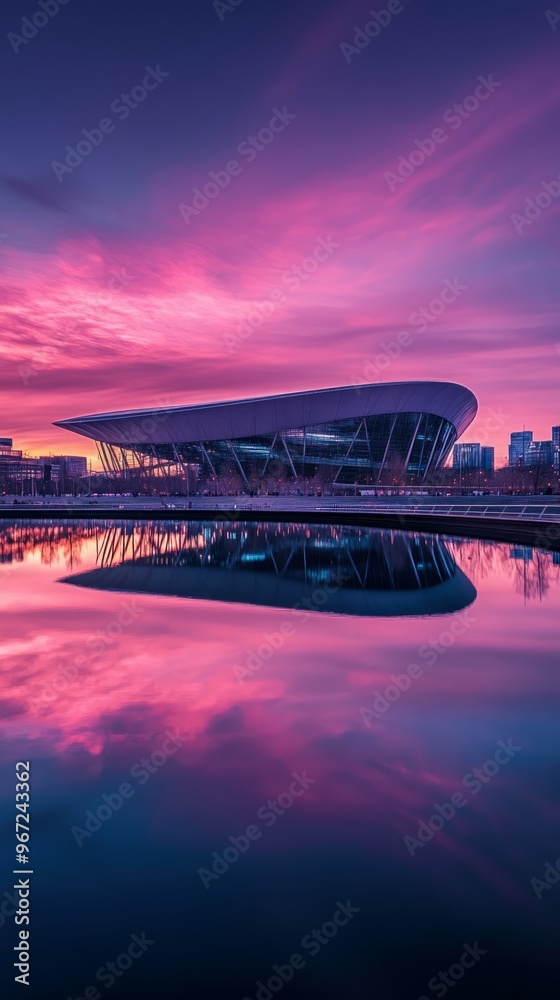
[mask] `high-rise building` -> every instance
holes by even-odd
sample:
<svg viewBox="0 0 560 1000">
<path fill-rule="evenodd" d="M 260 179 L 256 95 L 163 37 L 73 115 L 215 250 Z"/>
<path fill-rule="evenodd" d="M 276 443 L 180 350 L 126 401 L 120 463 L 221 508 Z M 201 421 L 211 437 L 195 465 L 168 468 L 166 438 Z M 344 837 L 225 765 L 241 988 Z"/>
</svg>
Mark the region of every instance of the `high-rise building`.
<svg viewBox="0 0 560 1000">
<path fill-rule="evenodd" d="M 533 431 L 524 431 L 518 432 L 512 432 L 510 436 L 510 443 L 508 451 L 508 465 L 514 467 L 525 466 L 528 448 L 533 439 Z"/>
<path fill-rule="evenodd" d="M 560 425 L 558 426 L 553 426 L 552 429 L 553 455 L 553 463 L 556 471 L 560 471 Z"/>
<path fill-rule="evenodd" d="M 554 457 L 553 443 L 550 439 L 549 441 L 532 441 L 527 448 L 525 463 L 528 467 L 533 468 L 537 465 L 544 467 L 552 466 Z"/>
<path fill-rule="evenodd" d="M 453 453 L 453 469 L 460 473 L 475 469 L 488 472 L 494 472 L 494 448 L 489 446 L 483 446 L 479 443 L 461 443 L 454 446 Z"/>
<path fill-rule="evenodd" d="M 453 449 L 453 470 L 479 469 L 481 466 L 481 447 L 480 443 L 461 443 L 455 445 Z"/>
</svg>

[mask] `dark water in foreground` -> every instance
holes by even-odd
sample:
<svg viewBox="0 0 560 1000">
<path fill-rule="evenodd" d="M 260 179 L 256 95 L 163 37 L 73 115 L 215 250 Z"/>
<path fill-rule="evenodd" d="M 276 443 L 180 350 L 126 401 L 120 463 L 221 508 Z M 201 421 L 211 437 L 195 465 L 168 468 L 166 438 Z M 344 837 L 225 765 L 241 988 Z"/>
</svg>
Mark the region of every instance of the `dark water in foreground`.
<svg viewBox="0 0 560 1000">
<path fill-rule="evenodd" d="M 3 665 L 1 790 L 3 842 L 0 894 L 1 985 L 3 995 L 22 995 L 11 965 L 18 932 L 13 916 L 15 852 L 15 763 L 31 762 L 31 984 L 23 996 L 46 998 L 184 998 L 196 1000 L 316 1000 L 401 1000 L 431 997 L 549 998 L 558 994 L 560 915 L 558 764 L 560 572 L 557 555 L 512 546 L 399 532 L 266 524 L 30 523 L 0 524 Z"/>
</svg>

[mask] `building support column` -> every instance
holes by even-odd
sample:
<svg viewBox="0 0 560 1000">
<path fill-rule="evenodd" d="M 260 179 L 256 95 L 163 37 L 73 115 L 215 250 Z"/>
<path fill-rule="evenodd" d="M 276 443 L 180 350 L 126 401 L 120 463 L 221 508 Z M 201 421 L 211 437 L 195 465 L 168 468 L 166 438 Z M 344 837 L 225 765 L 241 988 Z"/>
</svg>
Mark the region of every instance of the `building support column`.
<svg viewBox="0 0 560 1000">
<path fill-rule="evenodd" d="M 266 470 L 271 457 L 278 437 L 278 432 L 276 432 L 268 453 L 264 466 L 262 475 L 264 476 L 266 474 Z"/>
<path fill-rule="evenodd" d="M 423 414 L 420 414 L 416 427 L 412 436 L 412 440 L 405 459 L 403 472 L 405 477 L 406 477 L 408 470 L 408 466 L 413 449 L 421 424 L 423 418 Z"/>
<path fill-rule="evenodd" d="M 399 414 L 395 414 L 392 419 L 392 423 L 387 442 L 383 457 L 381 463 L 377 480 L 377 484 L 379 484 L 389 450 L 390 445 L 393 433 L 396 423 L 398 415 Z"/>
<path fill-rule="evenodd" d="M 333 483 L 336 483 L 337 479 L 341 472 L 344 467 L 346 461 L 359 434 L 364 423 L 364 418 L 362 418 L 358 427 L 355 433 L 344 457 L 340 465 L 334 478 Z"/>
<path fill-rule="evenodd" d="M 286 442 L 283 434 L 280 434 L 281 440 L 284 446 L 293 474 L 296 479 L 298 478 L 296 470 L 293 462 Z"/>
<path fill-rule="evenodd" d="M 432 447 L 428 461 L 426 466 L 426 470 L 423 477 L 424 482 L 429 472 L 436 449 L 439 438 L 445 422 L 443 416 L 440 420 L 440 423 L 434 439 L 434 443 Z"/>
<path fill-rule="evenodd" d="M 250 486 L 243 468 L 241 463 L 236 453 L 235 449 L 231 440 L 227 438 L 227 443 L 233 455 L 239 469 L 242 477 L 248 489 L 250 489 Z"/>
</svg>

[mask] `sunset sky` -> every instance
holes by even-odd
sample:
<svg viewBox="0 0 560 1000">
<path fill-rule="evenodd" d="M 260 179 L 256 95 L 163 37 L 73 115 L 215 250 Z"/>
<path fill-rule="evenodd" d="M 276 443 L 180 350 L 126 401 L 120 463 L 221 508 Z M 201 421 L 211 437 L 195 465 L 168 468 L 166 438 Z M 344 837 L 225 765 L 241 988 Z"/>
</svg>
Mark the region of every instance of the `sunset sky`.
<svg viewBox="0 0 560 1000">
<path fill-rule="evenodd" d="M 31 452 L 93 453 L 91 443 L 52 425 L 52 421 L 98 411 L 224 399 L 378 380 L 435 379 L 461 382 L 476 392 L 480 411 L 464 440 L 485 440 L 504 458 L 509 432 L 527 426 L 542 440 L 560 420 L 558 389 L 560 366 L 558 226 L 560 203 L 559 99 L 560 23 L 535 0 L 474 0 L 466 5 L 439 0 L 384 0 L 374 8 L 362 0 L 285 0 L 280 4 L 240 0 L 233 5 L 194 0 L 189 3 L 70 0 L 23 31 L 21 19 L 43 9 L 34 2 L 5 1 L 2 10 L 3 165 L 0 169 L 1 434 Z M 403 330 L 411 339 L 397 357 L 393 344 Z M 453 286 L 455 300 L 441 307 L 440 292 Z M 428 322 L 417 313 L 439 299 Z M 213 180 L 219 182 L 194 203 L 195 193 Z M 500 430 L 486 431 L 499 414 Z"/>
</svg>

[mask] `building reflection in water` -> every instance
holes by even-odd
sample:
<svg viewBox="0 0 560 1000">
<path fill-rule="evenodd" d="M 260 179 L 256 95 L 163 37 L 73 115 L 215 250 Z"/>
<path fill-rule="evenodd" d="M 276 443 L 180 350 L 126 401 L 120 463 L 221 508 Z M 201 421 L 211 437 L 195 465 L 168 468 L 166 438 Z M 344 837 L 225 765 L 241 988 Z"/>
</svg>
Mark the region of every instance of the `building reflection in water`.
<svg viewBox="0 0 560 1000">
<path fill-rule="evenodd" d="M 126 561 L 136 560 L 138 556 L 157 558 L 172 549 L 177 557 L 179 548 L 195 556 L 191 565 L 200 567 L 204 565 L 200 555 L 206 552 L 206 566 L 213 566 L 218 544 L 228 545 L 241 539 L 231 537 L 232 532 L 247 531 L 259 538 L 264 532 L 275 536 L 274 557 L 278 565 L 277 548 L 304 531 L 309 539 L 318 539 L 307 546 L 305 569 L 310 567 L 311 551 L 346 545 L 345 540 L 353 534 L 362 536 L 376 534 L 372 529 L 241 523 L 215 526 L 205 522 L 116 522 L 110 519 L 49 521 L 13 518 L 0 523 L 0 565 L 7 566 L 22 562 L 32 554 L 39 555 L 42 565 L 64 564 L 68 571 L 75 571 L 83 562 L 90 563 L 90 552 L 93 545 L 99 567 L 114 567 Z M 398 532 L 378 532 L 392 540 L 401 535 L 422 540 L 417 544 L 435 545 L 439 553 L 445 553 L 445 561 L 458 566 L 475 585 L 495 574 L 508 578 L 516 592 L 527 601 L 543 601 L 560 581 L 560 553 L 491 541 L 442 536 L 414 535 Z M 253 559 L 252 568 L 276 569 L 264 553 Z M 427 564 L 421 560 L 416 566 L 420 579 L 431 585 L 431 579 L 424 576 Z M 389 549 L 394 564 L 397 545 L 389 541 Z M 241 564 L 245 570 L 251 567 L 251 558 L 246 556 Z M 287 578 L 286 567 L 282 562 L 280 570 Z M 354 562 L 360 559 L 351 549 Z M 384 558 L 388 548 L 385 542 Z M 309 572 L 306 579 L 311 583 Z M 353 568 L 348 558 L 351 573 Z"/>
<path fill-rule="evenodd" d="M 281 608 L 305 607 L 312 611 L 364 616 L 412 616 L 453 613 L 472 604 L 477 590 L 456 563 L 444 541 L 436 536 L 398 531 L 334 526 L 233 522 L 218 524 L 203 522 L 116 524 L 97 537 L 97 569 L 67 577 L 61 582 L 108 591 L 131 592 Z"/>
<path fill-rule="evenodd" d="M 559 570 L 554 554 L 481 541 L 352 528 L 239 523 L 27 522 L 10 519 L 0 528 L 4 613 L 1 701 L 6 775 L 17 759 L 34 760 L 34 818 L 40 846 L 41 890 L 35 901 L 41 930 L 36 970 L 43 998 L 81 996 L 102 961 L 117 955 L 133 929 L 160 943 L 144 960 L 139 984 L 127 979 L 126 996 L 184 996 L 187 988 L 201 1000 L 260 995 L 254 984 L 294 951 L 305 933 L 329 919 L 339 898 L 361 908 L 351 934 L 329 945 L 288 989 L 300 997 L 419 997 L 434 974 L 460 956 L 463 941 L 478 942 L 488 954 L 468 995 L 544 998 L 555 993 L 538 989 L 537 976 L 556 972 L 558 925 L 550 891 L 539 901 L 528 883 L 557 857 L 557 749 Z M 207 890 L 198 873 L 256 820 L 264 835 Z M 459 790 L 467 803 L 411 857 L 403 838 L 411 837 Z M 268 829 L 257 810 L 289 790 L 295 772 L 314 779 L 309 791 Z M 463 782 L 509 740 L 522 750 L 474 796 Z M 71 828 L 83 826 L 126 781 L 135 793 L 79 847 Z M 341 582 L 323 608 L 353 613 L 308 615 L 273 608 L 274 600 L 293 605 L 321 590 L 340 573 Z M 160 753 L 170 731 L 186 738 L 183 747 L 141 784 L 135 777 L 139 761 Z M 462 617 L 469 626 L 449 645 L 452 618 L 430 617 L 474 598 L 477 604 Z M 414 662 L 422 669 L 396 700 L 379 701 Z M 2 819 L 13 823 L 15 791 L 5 782 Z M 69 960 L 45 968 L 63 939 Z M 263 650 L 279 634 L 287 636 L 271 655 Z M 213 598 L 206 601 L 148 595 L 152 593 Z M 520 585 L 533 601 L 526 609 L 515 588 Z M 145 597 L 117 592 L 145 587 Z"/>
</svg>

